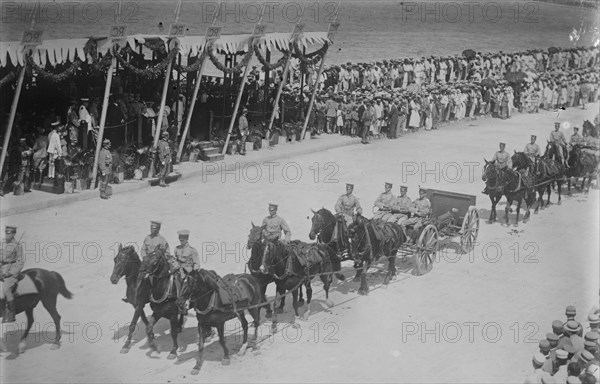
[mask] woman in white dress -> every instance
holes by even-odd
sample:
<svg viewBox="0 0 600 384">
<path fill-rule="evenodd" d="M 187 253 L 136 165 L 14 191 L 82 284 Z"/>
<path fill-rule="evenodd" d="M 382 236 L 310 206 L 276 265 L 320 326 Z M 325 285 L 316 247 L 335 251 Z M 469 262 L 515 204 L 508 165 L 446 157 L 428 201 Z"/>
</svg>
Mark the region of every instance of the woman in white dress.
<svg viewBox="0 0 600 384">
<path fill-rule="evenodd" d="M 416 99 L 415 98 L 411 98 L 410 103 L 410 109 L 409 128 L 413 128 L 418 129 L 420 126 L 421 117 L 420 114 L 420 105 Z"/>
</svg>

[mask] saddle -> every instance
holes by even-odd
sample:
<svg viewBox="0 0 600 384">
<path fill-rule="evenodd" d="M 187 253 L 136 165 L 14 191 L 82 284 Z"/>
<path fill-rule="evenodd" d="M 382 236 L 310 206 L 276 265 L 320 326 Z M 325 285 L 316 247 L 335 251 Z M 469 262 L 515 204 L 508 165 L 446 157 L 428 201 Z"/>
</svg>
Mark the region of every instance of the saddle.
<svg viewBox="0 0 600 384">
<path fill-rule="evenodd" d="M 242 278 L 244 275 L 229 274 L 221 278 L 217 274 L 216 279 L 216 283 L 218 287 L 217 293 L 222 304 L 226 306 L 232 306 L 246 303 L 250 301 L 253 295 L 253 290 Z"/>
<path fill-rule="evenodd" d="M 318 245 L 299 242 L 290 244 L 290 251 L 296 258 L 302 267 L 304 267 L 308 269 L 315 265 L 319 264 L 323 262 L 323 258 L 320 250 Z"/>
<path fill-rule="evenodd" d="M 29 275 L 21 273 L 17 277 L 17 282 L 12 288 L 12 292 L 15 297 L 34 294 L 40 294 L 33 280 Z M 4 297 L 1 298 L 4 299 Z"/>
</svg>

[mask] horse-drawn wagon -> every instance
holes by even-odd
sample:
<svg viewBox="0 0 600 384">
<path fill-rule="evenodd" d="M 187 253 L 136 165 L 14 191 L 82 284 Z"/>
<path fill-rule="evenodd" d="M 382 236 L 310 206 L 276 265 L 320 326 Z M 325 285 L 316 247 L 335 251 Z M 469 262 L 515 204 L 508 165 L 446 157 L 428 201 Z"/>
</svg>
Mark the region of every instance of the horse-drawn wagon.
<svg viewBox="0 0 600 384">
<path fill-rule="evenodd" d="M 480 226 L 479 221 L 479 214 L 475 206 L 477 196 L 432 189 L 427 189 L 427 197 L 431 203 L 431 214 L 425 219 L 414 245 L 404 244 L 398 249 L 398 255 L 405 257 L 411 255 L 415 255 L 415 263 L 418 274 L 423 275 L 431 270 L 438 251 L 444 247 L 454 247 L 465 253 L 471 252 L 477 239 Z M 459 236 L 459 244 L 452 241 Z"/>
</svg>

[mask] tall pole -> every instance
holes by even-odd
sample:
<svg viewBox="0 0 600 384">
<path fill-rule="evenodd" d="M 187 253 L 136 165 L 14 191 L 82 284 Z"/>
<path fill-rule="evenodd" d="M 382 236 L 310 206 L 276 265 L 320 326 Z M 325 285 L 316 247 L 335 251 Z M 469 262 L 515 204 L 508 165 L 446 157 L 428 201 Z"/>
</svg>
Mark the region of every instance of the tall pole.
<svg viewBox="0 0 600 384">
<path fill-rule="evenodd" d="M 188 109 L 188 114 L 187 114 L 183 133 L 181 136 L 178 152 L 178 162 L 181 162 L 182 153 L 186 138 L 188 134 L 189 129 L 193 112 L 195 107 L 195 103 L 196 103 L 203 72 L 205 67 L 206 59 L 205 57 L 198 71 L 195 84 L 191 102 Z M 202 58 L 202 55 L 199 51 L 200 58 Z"/>
<path fill-rule="evenodd" d="M 22 87 L 27 66 L 27 55 L 24 55 L 24 61 L 23 66 L 20 72 L 17 85 L 13 99 L 10 112 L 8 125 L 7 130 L 5 134 L 0 160 L 0 174 L 3 169 L 7 152 L 10 137 L 14 121 Z"/>
<path fill-rule="evenodd" d="M 290 60 L 292 53 L 292 47 L 290 43 L 289 52 L 286 58 L 286 63 L 284 69 L 283 75 L 283 79 L 279 83 L 275 99 L 273 105 L 273 110 L 270 117 L 269 123 L 267 129 L 267 140 L 270 140 L 270 133 L 274 122 L 275 116 L 278 106 L 282 91 L 284 85 L 285 85 L 289 70 L 290 64 Z"/>
<path fill-rule="evenodd" d="M 315 83 L 309 103 L 309 107 L 304 121 L 303 128 L 301 135 L 301 140 L 304 140 L 307 127 L 312 111 L 314 103 L 319 86 L 319 80 L 324 68 L 324 65 L 327 52 L 325 52 L 321 60 Z"/>
<path fill-rule="evenodd" d="M 103 104 L 100 120 L 99 130 L 94 159 L 94 164 L 92 174 L 92 186 L 95 186 L 96 179 L 97 175 L 99 156 L 100 151 L 102 146 L 103 136 L 105 127 L 107 111 L 112 80 L 113 74 L 115 70 L 117 61 L 114 53 L 113 52 L 110 66 L 107 75 L 107 80 L 105 86 Z"/>
</svg>

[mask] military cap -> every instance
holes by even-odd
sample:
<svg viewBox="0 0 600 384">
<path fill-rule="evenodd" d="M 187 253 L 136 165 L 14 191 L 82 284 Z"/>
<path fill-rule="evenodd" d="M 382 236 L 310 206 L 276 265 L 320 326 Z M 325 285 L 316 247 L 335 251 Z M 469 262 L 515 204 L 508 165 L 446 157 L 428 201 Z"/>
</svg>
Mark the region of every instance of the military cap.
<svg viewBox="0 0 600 384">
<path fill-rule="evenodd" d="M 354 188 L 354 184 L 346 183 L 346 187 L 349 187 Z"/>
<path fill-rule="evenodd" d="M 5 226 L 5 232 L 7 232 L 16 233 L 17 229 L 17 227 L 15 226 L 7 226 L 9 225 Z"/>
<path fill-rule="evenodd" d="M 153 220 L 152 222 L 151 220 L 151 226 L 155 227 L 153 226 L 161 227 L 162 223 L 163 222 Z"/>
<path fill-rule="evenodd" d="M 388 187 L 388 186 L 391 187 L 393 186 L 393 184 L 388 182 L 385 182 L 385 186 Z"/>
<path fill-rule="evenodd" d="M 560 126 L 561 123 L 559 122 L 555 122 L 554 125 L 556 126 Z"/>
<path fill-rule="evenodd" d="M 559 340 L 559 336 L 554 333 L 547 333 L 546 335 L 546 339 L 550 342 L 558 342 Z"/>
<path fill-rule="evenodd" d="M 586 364 L 593 360 L 594 359 L 594 355 L 590 352 L 586 350 L 583 350 L 580 355 L 579 358 L 579 360 Z"/>
<path fill-rule="evenodd" d="M 570 320 L 568 321 L 567 321 L 565 325 L 565 329 L 570 332 L 577 332 L 579 325 L 576 321 Z"/>
<path fill-rule="evenodd" d="M 403 190 L 407 190 L 408 188 L 408 187 L 403 185 L 399 187 L 401 188 L 399 189 Z"/>
<path fill-rule="evenodd" d="M 89 101 L 89 98 L 81 98 L 80 100 L 83 102 L 85 102 Z"/>
<path fill-rule="evenodd" d="M 169 133 L 165 131 L 161 133 L 161 137 L 168 137 L 169 135 Z"/>
<path fill-rule="evenodd" d="M 554 320 L 552 323 L 552 327 L 553 331 L 558 331 L 562 332 L 564 327 L 564 323 L 562 321 L 558 320 Z"/>
<path fill-rule="evenodd" d="M 419 186 L 419 192 L 427 192 L 427 188 L 423 186 Z"/>
<path fill-rule="evenodd" d="M 566 384 L 580 384 L 582 383 L 580 379 L 578 377 L 574 376 L 568 376 L 566 380 Z"/>
<path fill-rule="evenodd" d="M 589 314 L 588 319 L 588 320 L 591 326 L 593 324 L 595 325 L 600 324 L 600 316 L 597 314 Z"/>
<path fill-rule="evenodd" d="M 539 342 L 539 348 L 542 349 L 547 349 L 551 348 L 550 345 L 549 341 L 546 339 L 541 339 Z"/>
<path fill-rule="evenodd" d="M 532 359 L 534 363 L 535 363 L 539 365 L 543 365 L 545 363 L 546 359 L 544 355 L 539 352 L 538 352 L 534 354 Z"/>
<path fill-rule="evenodd" d="M 52 123 L 51 122 L 51 126 L 58 126 L 60 123 L 58 120 Z"/>
<path fill-rule="evenodd" d="M 575 130 L 573 131 L 577 131 L 580 129 L 577 127 L 572 128 Z"/>
<path fill-rule="evenodd" d="M 278 205 L 277 204 L 269 203 L 269 209 L 271 208 L 278 209 Z"/>
<path fill-rule="evenodd" d="M 555 353 L 556 353 L 557 360 L 558 359 L 566 360 L 568 357 L 568 353 L 566 350 L 562 349 L 557 349 Z"/>
<path fill-rule="evenodd" d="M 537 139 L 537 136 L 535 135 L 531 135 L 531 139 Z"/>
<path fill-rule="evenodd" d="M 504 142 L 500 142 L 499 144 L 505 146 L 506 144 Z"/>
<path fill-rule="evenodd" d="M 107 145 L 111 144 L 111 141 L 110 140 L 106 138 L 106 139 L 103 140 L 103 145 Z"/>
<path fill-rule="evenodd" d="M 570 305 L 566 307 L 565 314 L 567 315 L 571 315 L 575 316 L 576 314 L 576 307 L 572 305 Z"/>
<path fill-rule="evenodd" d="M 584 340 L 595 342 L 598 342 L 599 338 L 600 335 L 598 333 L 593 331 L 588 331 L 584 336 Z"/>
<path fill-rule="evenodd" d="M 177 232 L 177 233 L 179 237 L 183 237 L 188 238 L 190 233 L 190 231 L 188 230 L 181 230 Z"/>
</svg>

